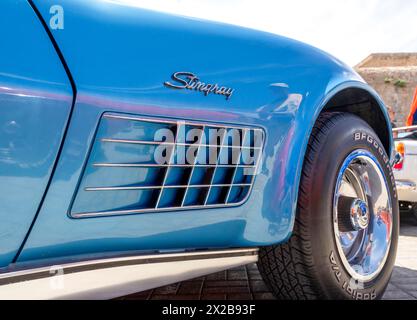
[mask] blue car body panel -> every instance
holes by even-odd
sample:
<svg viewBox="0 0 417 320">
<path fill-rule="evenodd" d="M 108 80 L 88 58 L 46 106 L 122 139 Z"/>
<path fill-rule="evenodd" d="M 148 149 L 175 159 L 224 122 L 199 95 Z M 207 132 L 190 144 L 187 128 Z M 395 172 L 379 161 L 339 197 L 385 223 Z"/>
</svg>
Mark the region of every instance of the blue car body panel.
<svg viewBox="0 0 417 320">
<path fill-rule="evenodd" d="M 110 252 L 173 250 L 259 246 L 283 242 L 290 236 L 293 225 L 300 177 L 305 152 L 312 127 L 321 110 L 330 98 L 343 89 L 354 87 L 369 91 L 383 105 L 377 96 L 354 71 L 328 54 L 304 44 L 280 36 L 227 25 L 149 11 L 125 5 L 117 1 L 35 0 L 35 4 L 46 22 L 50 19 L 50 6 L 61 5 L 65 11 L 65 28 L 51 31 L 73 76 L 77 89 L 76 101 L 67 134 L 57 166 L 40 211 L 17 262 Z M 253 126 L 263 128 L 266 134 L 265 148 L 259 173 L 248 201 L 237 207 L 76 219 L 71 218 L 70 210 L 91 151 L 99 121 L 106 111 L 127 115 Z M 206 82 L 223 84 L 235 90 L 229 100 L 214 94 L 206 95 L 192 90 L 172 90 L 163 85 L 175 71 L 193 72 Z M 383 109 L 388 128 L 388 116 Z"/>
<path fill-rule="evenodd" d="M 38 209 L 53 169 L 70 111 L 73 97 L 71 86 L 60 60 L 45 30 L 27 1 L 0 1 L 0 31 L 1 39 L 0 62 L 0 222 L 0 267 L 5 267 L 13 260 L 27 233 Z"/>
</svg>

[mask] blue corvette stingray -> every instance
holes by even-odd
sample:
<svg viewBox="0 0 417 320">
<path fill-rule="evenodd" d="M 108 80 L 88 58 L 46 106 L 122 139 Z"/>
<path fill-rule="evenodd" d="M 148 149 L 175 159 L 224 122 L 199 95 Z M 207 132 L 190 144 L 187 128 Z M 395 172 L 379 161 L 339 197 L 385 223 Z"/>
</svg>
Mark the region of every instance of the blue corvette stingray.
<svg viewBox="0 0 417 320">
<path fill-rule="evenodd" d="M 393 142 L 387 112 L 381 99 L 355 72 L 335 58 L 315 48 L 280 36 L 227 25 L 149 11 L 133 7 L 120 0 L 7 0 L 0 3 L 0 298 L 108 298 L 127 294 L 257 261 L 261 273 L 266 283 L 279 299 L 374 299 L 382 296 L 389 280 L 395 260 L 399 224 L 397 199 L 391 166 Z"/>
</svg>

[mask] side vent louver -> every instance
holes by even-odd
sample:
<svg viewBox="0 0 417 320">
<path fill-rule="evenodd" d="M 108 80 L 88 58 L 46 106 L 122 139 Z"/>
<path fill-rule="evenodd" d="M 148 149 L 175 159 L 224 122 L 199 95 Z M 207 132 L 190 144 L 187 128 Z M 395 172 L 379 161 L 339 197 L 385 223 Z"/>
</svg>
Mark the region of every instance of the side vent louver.
<svg viewBox="0 0 417 320">
<path fill-rule="evenodd" d="M 240 205 L 246 200 L 250 193 L 261 157 L 264 139 L 263 130 L 251 127 L 241 127 L 183 121 L 153 120 L 121 115 L 105 114 L 101 119 L 93 147 L 71 210 L 71 216 L 75 218 L 98 216 L 144 213 L 173 210 L 209 208 Z"/>
</svg>

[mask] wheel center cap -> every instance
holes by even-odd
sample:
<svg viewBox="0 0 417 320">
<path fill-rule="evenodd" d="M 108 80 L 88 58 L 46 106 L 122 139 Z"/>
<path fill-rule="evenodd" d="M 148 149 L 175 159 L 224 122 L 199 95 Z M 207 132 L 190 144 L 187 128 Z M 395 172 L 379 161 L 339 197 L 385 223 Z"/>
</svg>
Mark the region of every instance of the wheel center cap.
<svg viewBox="0 0 417 320">
<path fill-rule="evenodd" d="M 350 211 L 350 217 L 352 225 L 355 229 L 356 230 L 362 230 L 367 228 L 369 224 L 370 219 L 368 206 L 366 202 L 360 199 L 356 199 L 352 204 Z"/>
</svg>

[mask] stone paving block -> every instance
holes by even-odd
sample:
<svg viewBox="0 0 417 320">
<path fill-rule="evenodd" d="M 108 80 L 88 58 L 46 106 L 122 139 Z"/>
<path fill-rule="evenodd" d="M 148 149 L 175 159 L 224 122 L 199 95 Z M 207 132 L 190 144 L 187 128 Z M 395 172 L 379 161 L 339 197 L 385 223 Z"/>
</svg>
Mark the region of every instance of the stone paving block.
<svg viewBox="0 0 417 320">
<path fill-rule="evenodd" d="M 399 290 L 399 288 L 391 282 L 392 283 L 389 283 L 386 289 L 386 291 L 394 291 Z"/>
<path fill-rule="evenodd" d="M 258 269 L 257 264 L 255 263 L 251 264 L 250 264 L 246 266 L 246 269 L 249 271 L 254 271 L 259 272 Z"/>
<path fill-rule="evenodd" d="M 256 293 L 263 292 L 269 292 L 269 290 L 265 283 L 261 280 L 256 280 L 258 281 L 250 281 L 250 285 L 252 292 L 258 292 Z"/>
<path fill-rule="evenodd" d="M 247 280 L 247 273 L 245 269 L 241 270 L 229 270 L 227 273 L 227 280 Z"/>
<path fill-rule="evenodd" d="M 203 281 L 188 281 L 186 282 L 182 282 L 179 287 L 178 292 L 178 294 L 200 294 L 202 289 L 203 283 Z"/>
<path fill-rule="evenodd" d="M 231 287 L 227 286 L 219 287 L 216 286 L 212 287 L 207 287 L 203 288 L 203 292 L 204 294 L 207 293 L 250 293 L 250 290 L 248 286 Z"/>
<path fill-rule="evenodd" d="M 227 299 L 227 295 L 226 294 L 218 293 L 206 293 L 208 294 L 204 294 L 201 296 L 201 300 L 225 300 Z"/>
<path fill-rule="evenodd" d="M 410 277 L 410 278 L 399 276 L 401 277 L 392 277 L 391 279 L 391 283 L 398 287 L 398 286 L 405 285 L 414 284 L 417 282 L 417 278 Z"/>
<path fill-rule="evenodd" d="M 388 291 L 384 294 L 383 299 L 384 300 L 406 300 L 413 299 L 413 296 L 404 292 L 405 291 L 397 290 L 395 291 Z"/>
<path fill-rule="evenodd" d="M 205 287 L 232 287 L 247 286 L 248 284 L 248 282 L 247 281 L 235 280 L 231 280 L 227 281 L 206 281 L 205 283 Z"/>
<path fill-rule="evenodd" d="M 417 291 L 417 279 L 414 279 L 414 280 L 408 283 L 403 283 L 399 284 L 395 283 L 397 287 L 406 292 Z"/>
<path fill-rule="evenodd" d="M 254 293 L 254 300 L 276 300 L 275 296 L 272 293 L 268 292 L 264 292 L 262 293 Z"/>
<path fill-rule="evenodd" d="M 153 295 L 151 296 L 151 300 L 199 300 L 199 296 L 198 295 L 194 295 L 190 294 L 192 295 Z"/>
<path fill-rule="evenodd" d="M 231 294 L 227 294 L 227 300 L 252 300 L 253 298 L 251 294 L 250 293 L 246 293 L 240 294 L 233 293 Z"/>
<path fill-rule="evenodd" d="M 392 280 L 394 280 L 397 282 L 410 282 L 410 278 L 417 278 L 417 268 L 416 270 L 412 270 L 404 267 L 402 266 L 398 266 L 398 265 L 394 268 L 392 276 Z M 417 254 L 416 256 L 416 261 L 417 259 Z"/>
<path fill-rule="evenodd" d="M 257 272 L 249 271 L 248 274 L 250 280 L 262 280 L 262 278 L 259 272 Z"/>
<path fill-rule="evenodd" d="M 163 287 L 157 288 L 154 290 L 154 294 L 159 295 L 159 294 L 164 295 L 174 294 L 177 292 L 179 285 L 179 283 L 175 283 L 177 284 L 168 285 Z"/>
<path fill-rule="evenodd" d="M 124 300 L 147 300 L 150 296 L 152 292 L 152 290 L 148 290 L 146 291 L 140 292 L 129 295 L 122 298 Z"/>
<path fill-rule="evenodd" d="M 219 272 L 212 274 L 208 275 L 204 278 L 207 280 L 226 280 L 226 271 L 221 271 L 223 272 Z"/>
<path fill-rule="evenodd" d="M 236 267 L 227 269 L 227 271 L 239 271 L 244 270 L 245 266 L 240 266 Z"/>
</svg>

